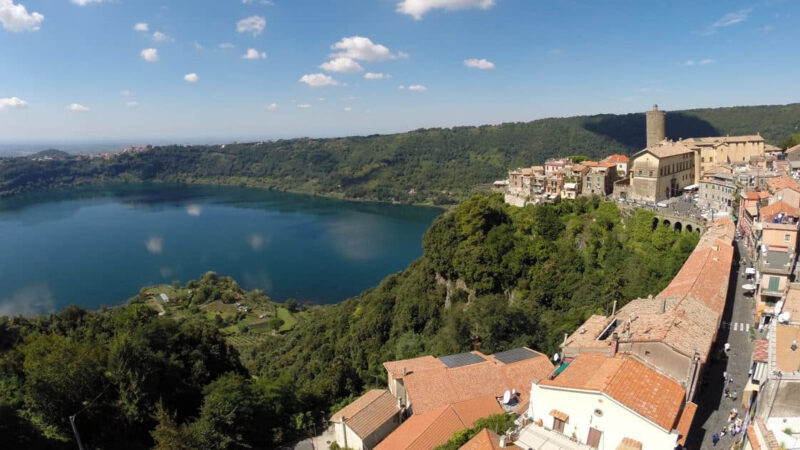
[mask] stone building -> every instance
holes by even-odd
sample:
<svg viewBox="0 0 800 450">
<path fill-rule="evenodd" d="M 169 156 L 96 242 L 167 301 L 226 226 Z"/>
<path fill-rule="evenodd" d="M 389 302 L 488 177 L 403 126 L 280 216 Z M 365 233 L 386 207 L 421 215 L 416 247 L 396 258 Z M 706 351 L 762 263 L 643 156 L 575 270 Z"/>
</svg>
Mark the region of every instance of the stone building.
<svg viewBox="0 0 800 450">
<path fill-rule="evenodd" d="M 647 147 L 651 147 L 656 145 L 666 139 L 665 112 L 658 109 L 658 105 L 654 105 L 652 110 L 646 112 L 646 127 Z"/>
<path fill-rule="evenodd" d="M 744 136 L 708 137 L 683 139 L 679 142 L 695 151 L 695 179 L 701 179 L 705 172 L 718 165 L 736 163 L 748 163 L 754 158 L 765 157 L 765 140 L 759 135 L 746 135 Z"/>
<path fill-rule="evenodd" d="M 582 182 L 581 195 L 585 196 L 598 195 L 604 197 L 610 195 L 613 191 L 615 182 L 617 177 L 616 164 L 611 162 L 594 162 L 586 161 L 581 164 L 588 168 L 588 172 L 582 178 Z"/>
<path fill-rule="evenodd" d="M 616 164 L 616 170 L 617 176 L 622 177 L 627 176 L 630 160 L 631 159 L 627 156 L 619 154 L 614 154 L 609 156 L 602 160 L 602 162 L 607 162 Z"/>
<path fill-rule="evenodd" d="M 695 167 L 694 150 L 679 142 L 663 141 L 658 144 L 647 148 L 633 155 L 631 187 L 629 197 L 635 200 L 655 202 L 679 195 L 684 188 L 695 183 Z"/>
<path fill-rule="evenodd" d="M 736 198 L 737 188 L 733 175 L 723 172 L 716 172 L 705 175 L 698 184 L 699 185 L 697 202 L 700 207 L 712 209 L 717 212 L 722 212 L 731 213 Z"/>
</svg>

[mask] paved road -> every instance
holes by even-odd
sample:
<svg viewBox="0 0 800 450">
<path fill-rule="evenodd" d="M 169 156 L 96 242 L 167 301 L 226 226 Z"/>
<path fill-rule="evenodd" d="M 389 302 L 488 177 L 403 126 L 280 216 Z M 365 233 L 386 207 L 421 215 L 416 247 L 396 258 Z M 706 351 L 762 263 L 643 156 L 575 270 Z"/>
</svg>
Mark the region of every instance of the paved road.
<svg viewBox="0 0 800 450">
<path fill-rule="evenodd" d="M 731 280 L 728 303 L 723 316 L 723 323 L 719 332 L 713 358 L 699 394 L 695 399 L 699 406 L 687 445 L 688 449 L 730 449 L 733 443 L 741 440 L 742 434 L 734 437 L 729 434 L 723 437 L 715 447 L 712 443 L 712 435 L 721 431 L 728 423 L 729 412 L 733 408 L 737 408 L 740 414 L 743 410 L 741 403 L 742 393 L 747 380 L 751 359 L 753 345 L 751 341 L 751 331 L 754 319 L 752 297 L 744 295 L 741 285 L 745 284 L 744 271 L 749 262 L 745 260 L 745 264 L 734 269 L 735 279 Z M 728 389 L 739 393 L 736 401 L 724 398 L 724 371 L 733 376 L 733 382 L 727 385 Z M 723 347 L 725 342 L 730 343 L 731 349 L 725 358 Z M 740 251 L 736 258 L 745 253 Z"/>
</svg>

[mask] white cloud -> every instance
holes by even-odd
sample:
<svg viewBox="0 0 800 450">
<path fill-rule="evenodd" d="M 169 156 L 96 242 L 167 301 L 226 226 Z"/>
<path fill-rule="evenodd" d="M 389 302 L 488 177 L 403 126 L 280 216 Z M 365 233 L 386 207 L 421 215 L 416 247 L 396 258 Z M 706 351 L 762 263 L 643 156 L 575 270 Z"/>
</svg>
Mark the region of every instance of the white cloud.
<svg viewBox="0 0 800 450">
<path fill-rule="evenodd" d="M 369 38 L 358 36 L 346 37 L 331 46 L 331 49 L 339 51 L 331 55 L 333 58 L 348 58 L 356 60 L 373 61 L 381 61 L 398 58 L 388 48 L 380 44 L 373 43 Z"/>
<path fill-rule="evenodd" d="M 747 8 L 727 13 L 708 27 L 702 34 L 707 36 L 715 34 L 720 28 L 724 28 L 736 25 L 747 20 L 753 9 L 751 8 Z"/>
<path fill-rule="evenodd" d="M 348 106 L 343 108 L 345 112 L 350 112 L 352 111 L 352 107 Z"/>
<path fill-rule="evenodd" d="M 90 111 L 90 108 L 80 104 L 76 103 L 72 103 L 66 107 L 67 110 L 75 112 L 86 112 Z"/>
<path fill-rule="evenodd" d="M 328 75 L 320 73 L 314 74 L 307 74 L 302 76 L 299 81 L 307 84 L 312 87 L 318 88 L 328 86 L 336 86 L 340 85 L 340 83 Z"/>
<path fill-rule="evenodd" d="M 235 45 L 231 43 L 227 42 L 223 42 L 218 45 L 218 48 L 223 49 L 230 49 L 235 48 Z"/>
<path fill-rule="evenodd" d="M 377 73 L 367 72 L 364 76 L 365 79 L 372 80 L 379 80 L 391 78 L 391 74 Z"/>
<path fill-rule="evenodd" d="M 157 42 L 172 41 L 174 40 L 171 37 L 164 33 L 159 31 L 153 33 L 153 40 Z"/>
<path fill-rule="evenodd" d="M 331 72 L 351 73 L 363 71 L 363 68 L 354 60 L 347 57 L 337 57 L 329 61 L 324 63 L 319 66 L 323 70 Z"/>
<path fill-rule="evenodd" d="M 71 3 L 81 6 L 85 6 L 94 3 L 101 3 L 104 1 L 102 0 L 71 0 Z"/>
<path fill-rule="evenodd" d="M 141 52 L 141 56 L 145 61 L 150 62 L 157 62 L 159 58 L 158 55 L 158 50 L 154 48 L 146 48 L 148 49 L 143 49 Z"/>
<path fill-rule="evenodd" d="M 408 87 L 408 90 L 412 91 L 421 92 L 427 91 L 427 87 L 423 85 L 412 85 Z"/>
<path fill-rule="evenodd" d="M 188 73 L 183 77 L 185 81 L 189 82 L 190 83 L 195 83 L 199 80 L 199 76 L 195 73 Z"/>
<path fill-rule="evenodd" d="M 20 4 L 14 4 L 12 0 L 0 0 L 0 22 L 6 30 L 14 32 L 27 31 L 38 31 L 44 19 L 43 15 L 37 12 L 29 13 L 24 5 Z"/>
<path fill-rule="evenodd" d="M 249 48 L 245 54 L 241 57 L 244 59 L 252 60 L 265 59 L 267 56 L 265 52 L 260 52 L 253 48 Z"/>
<path fill-rule="evenodd" d="M 307 103 L 302 103 L 304 104 L 298 104 L 296 105 L 298 108 L 305 109 L 311 108 L 311 105 Z"/>
<path fill-rule="evenodd" d="M 149 25 L 146 23 L 141 22 L 143 23 L 136 23 L 133 28 L 135 31 L 148 32 L 149 30 Z"/>
<path fill-rule="evenodd" d="M 397 4 L 397 12 L 410 15 L 419 21 L 425 14 L 434 9 L 455 10 L 473 8 L 488 9 L 495 4 L 495 0 L 403 0 Z"/>
<path fill-rule="evenodd" d="M 125 103 L 127 107 L 137 107 L 139 106 L 139 102 L 134 100 L 132 101 L 128 101 Z"/>
<path fill-rule="evenodd" d="M 250 33 L 254 35 L 254 36 L 260 34 L 264 29 L 266 25 L 266 21 L 264 17 L 255 15 L 250 17 L 243 19 L 237 22 L 236 28 L 239 33 Z"/>
<path fill-rule="evenodd" d="M 198 42 L 194 41 L 194 42 L 190 43 L 194 46 L 195 50 L 200 51 L 204 50 L 204 49 L 203 45 Z"/>
<path fill-rule="evenodd" d="M 127 90 L 122 90 L 120 93 L 120 95 L 124 97 L 128 97 L 132 95 L 133 94 L 132 91 L 125 89 Z"/>
<path fill-rule="evenodd" d="M 266 109 L 270 111 L 274 111 L 278 109 L 278 104 L 274 102 L 266 106 Z"/>
<path fill-rule="evenodd" d="M 710 65 L 716 63 L 716 60 L 712 59 L 703 59 L 698 61 L 691 59 L 684 61 L 683 65 L 687 67 L 700 66 Z"/>
<path fill-rule="evenodd" d="M 466 67 L 476 68 L 482 70 L 486 70 L 495 69 L 495 64 L 485 59 L 470 58 L 463 61 Z"/>
<path fill-rule="evenodd" d="M 27 108 L 28 102 L 17 97 L 12 97 L 8 98 L 0 98 L 0 111 L 8 109 L 22 109 Z"/>
<path fill-rule="evenodd" d="M 404 85 L 400 85 L 396 88 L 399 90 L 405 90 L 405 86 Z"/>
</svg>

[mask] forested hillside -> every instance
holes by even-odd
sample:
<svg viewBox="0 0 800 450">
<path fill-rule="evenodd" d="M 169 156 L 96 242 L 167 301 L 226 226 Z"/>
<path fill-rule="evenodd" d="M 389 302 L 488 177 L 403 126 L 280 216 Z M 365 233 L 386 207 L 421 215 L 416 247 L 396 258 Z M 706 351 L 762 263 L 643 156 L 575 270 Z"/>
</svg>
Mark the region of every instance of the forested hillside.
<svg viewBox="0 0 800 450">
<path fill-rule="evenodd" d="M 535 164 L 553 156 L 582 155 L 601 157 L 613 153 L 634 153 L 645 146 L 645 114 L 630 114 L 558 118 L 490 126 L 419 130 L 391 135 L 321 139 L 299 139 L 220 146 L 175 146 L 157 147 L 147 152 L 123 154 L 107 160 L 78 158 L 38 161 L 28 158 L 0 158 L 0 196 L 34 189 L 87 183 L 152 181 L 165 182 L 244 184 L 275 189 L 359 199 L 444 204 L 464 199 L 475 186 L 504 177 L 508 168 Z M 783 106 L 737 107 L 668 112 L 667 117 L 667 135 L 674 139 L 700 136 L 761 133 L 771 143 L 778 144 L 800 128 L 800 103 Z"/>
<path fill-rule="evenodd" d="M 488 353 L 524 345 L 552 354 L 565 333 L 573 331 L 589 314 L 608 312 L 612 303 L 659 292 L 672 278 L 697 243 L 696 234 L 678 232 L 664 226 L 653 229 L 653 213 L 641 210 L 623 216 L 615 204 L 591 197 L 550 205 L 515 208 L 505 205 L 499 195 L 476 195 L 437 219 L 424 238 L 424 256 L 359 296 L 335 305 L 308 308 L 291 331 L 272 335 L 259 334 L 257 346 L 226 338 L 226 324 L 199 313 L 160 317 L 152 305 L 144 303 L 145 290 L 127 306 L 93 312 L 70 308 L 58 314 L 30 319 L 0 317 L 0 441 L 12 448 L 74 448 L 68 417 L 80 411 L 77 422 L 85 440 L 97 448 L 222 449 L 269 448 L 319 430 L 333 409 L 373 386 L 385 386 L 384 361 L 427 354 L 442 355 L 476 348 Z M 183 293 L 174 300 L 189 312 L 201 310 L 207 302 L 231 302 L 264 296 L 258 292 L 245 293 L 230 279 L 209 274 L 175 290 Z"/>
</svg>

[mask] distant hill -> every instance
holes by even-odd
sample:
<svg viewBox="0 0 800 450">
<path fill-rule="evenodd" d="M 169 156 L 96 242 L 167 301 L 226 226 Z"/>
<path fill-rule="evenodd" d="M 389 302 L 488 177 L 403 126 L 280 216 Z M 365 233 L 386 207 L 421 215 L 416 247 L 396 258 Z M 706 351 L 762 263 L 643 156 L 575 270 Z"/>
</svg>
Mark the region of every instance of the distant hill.
<svg viewBox="0 0 800 450">
<path fill-rule="evenodd" d="M 60 160 L 73 158 L 74 156 L 66 152 L 56 149 L 47 149 L 27 156 L 27 158 L 34 159 L 48 158 L 53 159 Z"/>
<path fill-rule="evenodd" d="M 0 196 L 40 188 L 91 183 L 143 181 L 250 185 L 267 188 L 357 199 L 425 203 L 447 203 L 463 199 L 476 186 L 505 176 L 507 168 L 532 165 L 551 157 L 577 154 L 597 158 L 613 153 L 630 154 L 645 147 L 645 115 L 639 114 L 601 115 L 543 119 L 530 122 L 487 126 L 423 129 L 397 134 L 324 139 L 307 138 L 220 146 L 160 146 L 146 152 L 122 154 L 111 159 L 85 158 L 40 162 L 23 159 L 0 159 Z M 800 103 L 784 105 L 717 108 L 667 112 L 667 136 L 674 139 L 691 137 L 761 133 L 769 143 L 778 144 L 800 129 Z"/>
</svg>

